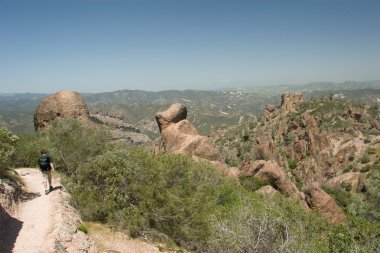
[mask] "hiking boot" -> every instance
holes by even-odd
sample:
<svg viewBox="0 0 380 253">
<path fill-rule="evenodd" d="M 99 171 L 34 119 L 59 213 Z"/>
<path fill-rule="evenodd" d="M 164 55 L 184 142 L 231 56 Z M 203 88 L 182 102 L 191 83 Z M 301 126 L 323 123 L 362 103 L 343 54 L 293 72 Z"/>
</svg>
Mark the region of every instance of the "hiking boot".
<svg viewBox="0 0 380 253">
<path fill-rule="evenodd" d="M 49 191 L 53 191 L 53 187 L 51 185 L 49 188 Z"/>
<path fill-rule="evenodd" d="M 47 195 L 50 191 L 49 190 L 45 190 L 45 195 Z"/>
</svg>

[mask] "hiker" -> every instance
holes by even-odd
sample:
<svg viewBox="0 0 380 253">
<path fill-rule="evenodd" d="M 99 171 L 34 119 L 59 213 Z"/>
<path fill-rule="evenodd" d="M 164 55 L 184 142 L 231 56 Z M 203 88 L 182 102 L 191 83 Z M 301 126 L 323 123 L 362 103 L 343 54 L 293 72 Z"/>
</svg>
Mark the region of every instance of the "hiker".
<svg viewBox="0 0 380 253">
<path fill-rule="evenodd" d="M 51 171 L 53 170 L 54 172 L 54 165 L 53 165 L 51 157 L 48 155 L 47 156 L 46 150 L 41 150 L 41 154 L 38 160 L 38 163 L 44 179 L 43 182 L 45 190 L 45 195 L 46 195 L 53 190 L 52 181 Z M 48 185 L 49 183 L 49 187 L 48 189 Z"/>
</svg>

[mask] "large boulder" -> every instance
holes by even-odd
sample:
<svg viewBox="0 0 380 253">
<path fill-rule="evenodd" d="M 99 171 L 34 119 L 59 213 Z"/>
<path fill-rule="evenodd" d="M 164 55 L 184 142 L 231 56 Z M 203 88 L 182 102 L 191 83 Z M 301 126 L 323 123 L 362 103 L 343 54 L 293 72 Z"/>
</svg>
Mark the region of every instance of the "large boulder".
<svg viewBox="0 0 380 253">
<path fill-rule="evenodd" d="M 187 108 L 183 105 L 179 103 L 175 103 L 170 106 L 166 111 L 156 113 L 155 117 L 158 125 L 159 127 L 160 132 L 173 123 L 177 123 L 187 118 Z"/>
<path fill-rule="evenodd" d="M 162 135 L 162 145 L 165 152 L 171 153 L 188 154 L 212 161 L 216 161 L 220 159 L 220 155 L 209 138 L 199 135 L 198 131 L 194 127 L 186 118 L 187 114 L 187 110 L 185 106 L 180 104 L 173 104 L 169 109 L 163 112 L 158 112 L 156 115 L 156 120 Z"/>
<path fill-rule="evenodd" d="M 304 190 L 304 192 L 306 195 L 306 200 L 310 208 L 323 216 L 329 220 L 333 222 L 342 222 L 346 220 L 346 216 L 341 209 L 337 204 L 333 198 L 322 189 L 321 189 L 317 183 L 311 184 L 311 186 Z"/>
<path fill-rule="evenodd" d="M 58 118 L 76 118 L 85 121 L 89 122 L 89 112 L 84 100 L 77 92 L 71 91 L 62 91 L 46 97 L 39 103 L 39 104 L 35 112 L 34 117 L 34 126 L 36 131 L 44 130 L 49 127 L 52 121 Z"/>
</svg>

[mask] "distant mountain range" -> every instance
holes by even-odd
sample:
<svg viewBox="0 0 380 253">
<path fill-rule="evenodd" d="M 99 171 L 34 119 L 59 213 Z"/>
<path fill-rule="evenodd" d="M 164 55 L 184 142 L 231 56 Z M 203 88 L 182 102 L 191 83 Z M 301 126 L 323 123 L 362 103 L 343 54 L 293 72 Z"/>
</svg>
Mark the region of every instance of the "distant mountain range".
<svg viewBox="0 0 380 253">
<path fill-rule="evenodd" d="M 155 92 L 136 90 L 123 90 L 93 94 L 89 93 L 82 94 L 90 110 L 95 111 L 100 110 L 121 117 L 127 122 L 145 131 L 152 136 L 156 135 L 158 130 L 154 118 L 155 112 L 167 109 L 170 104 L 177 102 L 185 104 L 189 110 L 189 119 L 202 134 L 209 134 L 212 128 L 237 124 L 242 118 L 251 117 L 260 113 L 265 104 L 279 104 L 281 93 L 290 92 L 303 92 L 307 100 L 312 97 L 331 96 L 340 99 L 360 100 L 367 102 L 380 102 L 380 81 L 368 81 L 366 82 L 322 83 L 315 83 L 300 85 L 285 85 L 237 89 L 207 91 L 199 90 L 171 90 Z M 17 133 L 34 132 L 33 121 L 33 114 L 40 100 L 49 94 L 21 93 L 19 94 L 0 94 L 0 123 Z"/>
</svg>

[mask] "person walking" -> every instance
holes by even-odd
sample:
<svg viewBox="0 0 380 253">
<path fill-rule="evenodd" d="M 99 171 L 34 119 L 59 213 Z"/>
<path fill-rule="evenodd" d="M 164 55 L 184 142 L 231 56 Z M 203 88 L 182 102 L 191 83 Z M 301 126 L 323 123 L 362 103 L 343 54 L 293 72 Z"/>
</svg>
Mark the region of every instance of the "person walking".
<svg viewBox="0 0 380 253">
<path fill-rule="evenodd" d="M 53 165 L 51 157 L 48 155 L 47 154 L 46 150 L 41 150 L 41 154 L 38 160 L 38 163 L 43 176 L 43 182 L 45 191 L 45 195 L 46 195 L 52 191 L 53 191 L 51 170 L 52 171 L 54 171 L 54 165 Z"/>
</svg>

